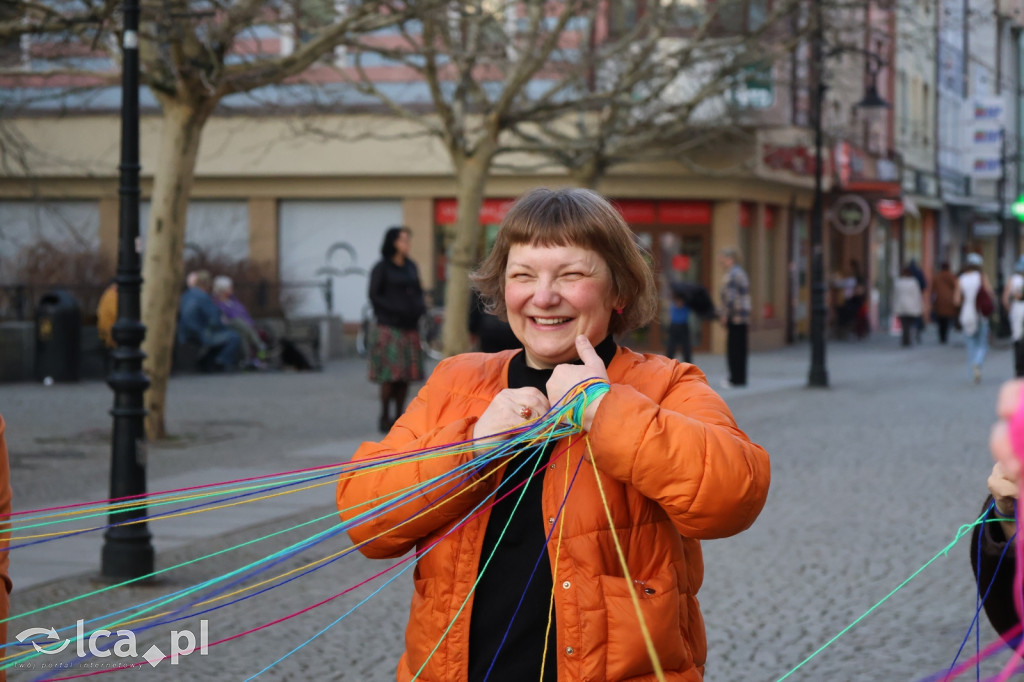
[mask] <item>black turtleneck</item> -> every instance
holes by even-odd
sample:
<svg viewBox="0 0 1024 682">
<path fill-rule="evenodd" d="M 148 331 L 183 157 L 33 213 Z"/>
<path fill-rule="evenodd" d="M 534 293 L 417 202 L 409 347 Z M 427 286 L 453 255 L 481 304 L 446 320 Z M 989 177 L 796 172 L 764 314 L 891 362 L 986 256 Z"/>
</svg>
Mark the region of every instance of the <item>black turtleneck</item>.
<svg viewBox="0 0 1024 682">
<path fill-rule="evenodd" d="M 519 682 L 537 678 L 543 654 L 549 606 L 553 584 L 550 564 L 545 551 L 545 544 L 550 527 L 543 517 L 542 502 L 542 473 L 538 473 L 525 487 L 514 491 L 492 507 L 479 560 L 481 569 L 493 550 L 494 555 L 481 577 L 475 593 L 470 622 L 469 682 L 481 682 L 487 677 L 488 682 Z M 520 352 L 509 362 L 508 388 L 534 387 L 545 393 L 552 370 L 530 368 L 525 362 L 525 352 Z M 528 478 L 534 470 L 533 461 L 528 461 L 516 472 L 516 467 L 523 463 L 523 457 L 516 457 L 507 465 L 497 496 L 501 496 Z M 557 682 L 556 627 L 552 621 L 543 682 Z M 618 348 L 609 335 L 595 349 L 607 368 Z M 552 442 L 543 452 L 537 471 L 543 471 L 556 444 Z M 499 544 L 499 538 L 507 522 L 508 526 Z M 500 644 L 501 649 L 495 662 L 495 652 Z M 512 514 L 518 500 L 519 508 Z"/>
</svg>

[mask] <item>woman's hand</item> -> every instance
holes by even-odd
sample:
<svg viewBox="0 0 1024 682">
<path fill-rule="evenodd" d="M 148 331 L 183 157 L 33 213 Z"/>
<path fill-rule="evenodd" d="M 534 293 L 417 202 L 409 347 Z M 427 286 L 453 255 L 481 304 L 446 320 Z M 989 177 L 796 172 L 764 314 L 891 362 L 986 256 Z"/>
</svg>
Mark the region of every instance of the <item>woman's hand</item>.
<svg viewBox="0 0 1024 682">
<path fill-rule="evenodd" d="M 1008 476 L 1002 467 L 1001 462 L 996 462 L 987 481 L 989 490 L 1001 515 L 1005 517 L 1013 517 L 1015 509 L 1015 503 L 1018 497 L 1019 481 L 1016 476 Z"/>
<path fill-rule="evenodd" d="M 583 364 L 561 364 L 555 367 L 546 385 L 547 397 L 550 403 L 554 404 L 576 385 L 588 379 L 597 378 L 607 382 L 608 376 L 604 363 L 586 336 L 581 335 L 576 338 L 576 347 Z M 583 415 L 583 429 L 589 431 L 598 406 L 603 399 L 604 394 L 588 405 Z"/>
<path fill-rule="evenodd" d="M 474 439 L 480 439 L 508 431 L 543 416 L 550 408 L 547 397 L 540 391 L 532 386 L 512 389 L 505 389 L 497 394 L 475 424 L 473 435 Z"/>
</svg>

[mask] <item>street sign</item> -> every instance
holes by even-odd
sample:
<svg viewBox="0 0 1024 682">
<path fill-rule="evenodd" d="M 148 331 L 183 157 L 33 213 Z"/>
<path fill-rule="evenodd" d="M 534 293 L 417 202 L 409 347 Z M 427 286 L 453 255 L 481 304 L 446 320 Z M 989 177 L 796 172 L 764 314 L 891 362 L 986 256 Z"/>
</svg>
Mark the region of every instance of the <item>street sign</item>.
<svg viewBox="0 0 1024 682">
<path fill-rule="evenodd" d="M 871 208 L 863 197 L 853 194 L 845 194 L 836 199 L 828 216 L 829 221 L 835 229 L 844 234 L 855 235 L 864 230 L 871 221 Z"/>
</svg>

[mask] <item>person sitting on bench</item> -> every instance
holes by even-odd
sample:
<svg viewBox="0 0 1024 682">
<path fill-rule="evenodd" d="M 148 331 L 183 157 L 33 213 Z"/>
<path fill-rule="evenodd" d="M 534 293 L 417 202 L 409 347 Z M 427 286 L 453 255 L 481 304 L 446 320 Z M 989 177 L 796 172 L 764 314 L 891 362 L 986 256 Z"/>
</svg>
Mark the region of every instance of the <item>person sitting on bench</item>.
<svg viewBox="0 0 1024 682">
<path fill-rule="evenodd" d="M 221 313 L 210 294 L 211 282 L 210 272 L 204 270 L 200 270 L 189 274 L 187 279 L 188 289 L 182 294 L 178 320 L 177 339 L 179 344 L 191 343 L 200 346 L 199 368 L 203 371 L 233 371 L 238 369 L 242 340 L 239 334 L 226 326 L 222 320 Z"/>
</svg>

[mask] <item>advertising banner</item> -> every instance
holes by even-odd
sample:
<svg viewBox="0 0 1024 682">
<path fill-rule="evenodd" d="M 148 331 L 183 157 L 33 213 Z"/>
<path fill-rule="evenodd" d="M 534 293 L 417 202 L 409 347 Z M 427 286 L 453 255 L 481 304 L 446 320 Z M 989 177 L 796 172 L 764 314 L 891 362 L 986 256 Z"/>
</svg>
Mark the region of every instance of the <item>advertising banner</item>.
<svg viewBox="0 0 1024 682">
<path fill-rule="evenodd" d="M 967 174 L 976 179 L 1000 179 L 1002 172 L 1002 140 L 1006 116 L 1006 107 L 1001 97 L 975 97 L 970 100 L 969 116 L 966 128 L 967 136 L 965 157 L 968 163 Z"/>
</svg>

